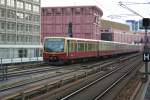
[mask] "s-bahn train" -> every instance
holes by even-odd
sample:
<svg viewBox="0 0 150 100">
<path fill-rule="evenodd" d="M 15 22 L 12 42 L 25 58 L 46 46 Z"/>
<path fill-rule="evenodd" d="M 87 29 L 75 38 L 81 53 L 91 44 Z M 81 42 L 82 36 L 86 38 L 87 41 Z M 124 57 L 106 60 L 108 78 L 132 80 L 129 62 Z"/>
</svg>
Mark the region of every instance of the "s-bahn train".
<svg viewBox="0 0 150 100">
<path fill-rule="evenodd" d="M 52 64 L 64 64 L 70 62 L 74 62 L 80 60 L 95 58 L 106 56 L 122 54 L 127 53 L 137 52 L 140 51 L 140 45 L 131 44 L 115 42 L 111 41 L 96 40 L 88 39 L 73 38 L 65 37 L 46 37 L 44 43 L 44 48 L 43 57 L 44 61 L 49 63 Z"/>
</svg>

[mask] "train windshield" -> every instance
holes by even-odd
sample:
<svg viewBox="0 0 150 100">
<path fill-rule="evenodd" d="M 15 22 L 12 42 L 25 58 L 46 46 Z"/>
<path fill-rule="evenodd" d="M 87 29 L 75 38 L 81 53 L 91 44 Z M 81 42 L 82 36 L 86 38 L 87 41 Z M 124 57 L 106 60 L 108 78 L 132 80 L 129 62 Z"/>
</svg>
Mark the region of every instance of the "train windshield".
<svg viewBox="0 0 150 100">
<path fill-rule="evenodd" d="M 64 39 L 60 39 L 54 38 L 56 39 L 53 38 L 49 38 L 51 39 L 46 39 L 44 45 L 44 50 L 47 52 L 63 52 L 64 50 Z"/>
</svg>

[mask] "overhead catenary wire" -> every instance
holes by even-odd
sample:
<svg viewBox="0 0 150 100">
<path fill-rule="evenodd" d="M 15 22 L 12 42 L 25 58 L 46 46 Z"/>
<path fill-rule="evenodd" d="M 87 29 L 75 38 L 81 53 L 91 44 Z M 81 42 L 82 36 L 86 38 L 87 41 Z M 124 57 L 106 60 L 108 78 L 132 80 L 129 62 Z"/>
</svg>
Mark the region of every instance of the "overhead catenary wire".
<svg viewBox="0 0 150 100">
<path fill-rule="evenodd" d="M 121 18 L 126 16 L 122 14 L 120 15 L 121 14 L 117 15 L 116 14 L 114 15 L 108 15 L 107 17 L 112 19 L 110 20 L 115 19 L 117 18 L 118 19 L 125 20 Z M 115 12 L 113 12 L 109 9 L 105 7 L 100 3 L 96 0 L 92 0 L 95 2 L 108 12 L 113 14 Z M 118 3 L 117 1 L 116 4 Z M 129 14 L 128 13 L 128 15 L 129 15 Z M 133 16 L 133 15 L 132 14 L 132 16 Z"/>
<path fill-rule="evenodd" d="M 126 5 L 139 5 L 137 4 L 141 5 L 146 4 L 150 4 L 150 2 L 146 2 L 142 3 L 138 2 L 121 2 L 124 3 Z"/>
<path fill-rule="evenodd" d="M 144 18 L 144 17 L 135 11 L 131 9 L 124 4 L 120 1 L 119 4 L 120 6 L 128 10 L 136 15 L 141 17 Z"/>
</svg>

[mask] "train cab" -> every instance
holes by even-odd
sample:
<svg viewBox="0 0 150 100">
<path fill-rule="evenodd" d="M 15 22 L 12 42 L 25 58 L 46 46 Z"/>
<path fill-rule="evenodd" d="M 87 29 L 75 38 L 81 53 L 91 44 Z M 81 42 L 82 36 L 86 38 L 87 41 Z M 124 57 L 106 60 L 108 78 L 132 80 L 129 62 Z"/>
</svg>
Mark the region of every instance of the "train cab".
<svg viewBox="0 0 150 100">
<path fill-rule="evenodd" d="M 52 63 L 52 62 L 57 63 L 55 62 L 59 63 L 63 63 L 63 61 L 64 61 L 66 57 L 65 48 L 65 39 L 63 38 L 46 38 L 44 43 L 44 47 L 43 58 L 45 62 Z"/>
</svg>

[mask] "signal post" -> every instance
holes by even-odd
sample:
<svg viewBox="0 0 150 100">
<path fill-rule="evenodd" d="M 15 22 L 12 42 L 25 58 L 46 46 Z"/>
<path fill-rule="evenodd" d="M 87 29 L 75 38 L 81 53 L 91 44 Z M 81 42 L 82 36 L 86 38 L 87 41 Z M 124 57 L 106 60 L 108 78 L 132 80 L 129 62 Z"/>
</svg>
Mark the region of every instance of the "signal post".
<svg viewBox="0 0 150 100">
<path fill-rule="evenodd" d="M 150 51 L 148 49 L 148 42 L 147 31 L 150 27 L 150 18 L 143 18 L 143 26 L 145 30 L 145 35 L 144 39 L 145 37 L 144 45 L 143 56 L 143 60 L 145 63 L 145 81 L 149 80 L 148 79 L 148 74 L 150 74 L 148 71 L 148 63 L 150 60 Z"/>
</svg>

